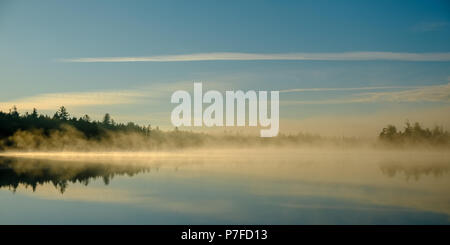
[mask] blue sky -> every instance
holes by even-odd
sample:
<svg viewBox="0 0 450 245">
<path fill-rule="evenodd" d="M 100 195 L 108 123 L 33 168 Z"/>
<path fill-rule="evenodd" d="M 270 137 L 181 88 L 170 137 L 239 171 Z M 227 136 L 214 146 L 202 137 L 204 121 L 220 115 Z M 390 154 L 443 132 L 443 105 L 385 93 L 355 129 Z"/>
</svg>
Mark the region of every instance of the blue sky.
<svg viewBox="0 0 450 245">
<path fill-rule="evenodd" d="M 374 129 L 390 122 L 397 123 L 408 119 L 449 126 L 450 76 L 450 3 L 446 1 L 174 1 L 0 1 L 0 109 L 5 110 L 13 104 L 24 110 L 32 104 L 45 113 L 53 113 L 63 102 L 76 117 L 88 113 L 98 120 L 104 112 L 110 112 L 117 121 L 133 121 L 170 128 L 170 94 L 177 89 L 192 89 L 193 81 L 201 81 L 207 89 L 286 90 L 310 88 L 328 88 L 324 90 L 281 93 L 281 131 L 302 131 L 315 132 L 332 120 L 339 129 L 337 134 L 347 134 L 350 129 L 361 128 L 361 133 L 372 134 Z M 70 62 L 80 58 L 129 57 L 156 57 L 165 57 L 165 62 Z M 213 60 L 177 61 L 166 61 L 184 55 L 196 58 L 195 54 L 203 54 Z M 269 55 L 269 60 L 241 60 L 246 54 Z M 277 58 L 280 54 L 297 57 L 313 57 L 305 60 L 285 60 Z M 234 60 L 220 60 L 218 53 L 233 53 Z M 381 52 L 382 59 L 375 53 L 367 53 L 354 61 L 354 52 Z M 369 88 L 354 90 L 330 90 L 330 88 Z M 317 58 L 330 53 L 336 60 Z M 397 59 L 390 59 L 392 52 Z"/>
</svg>

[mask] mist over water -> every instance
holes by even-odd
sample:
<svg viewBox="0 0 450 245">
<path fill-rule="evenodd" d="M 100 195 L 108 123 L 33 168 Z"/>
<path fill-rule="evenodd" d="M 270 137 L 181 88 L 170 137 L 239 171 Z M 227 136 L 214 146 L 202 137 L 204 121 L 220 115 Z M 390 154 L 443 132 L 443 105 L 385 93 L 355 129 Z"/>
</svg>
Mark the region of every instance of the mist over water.
<svg viewBox="0 0 450 245">
<path fill-rule="evenodd" d="M 450 224 L 450 0 L 389 1 L 328 1 L 324 4 L 316 1 L 221 1 L 184 1 L 168 4 L 164 1 L 136 1 L 129 4 L 124 1 L 72 1 L 69 5 L 61 1 L 0 1 L 0 225 L 30 224 L 87 224 L 124 225 L 128 224 L 233 225 L 245 224 L 260 225 L 319 224 L 323 225 L 406 224 Z M 231 234 L 216 231 L 215 240 L 244 240 L 262 240 L 265 235 L 255 226 L 249 239 L 249 230 Z M 268 240 L 276 240 L 278 231 L 304 242 L 303 234 L 296 236 L 291 228 L 271 232 L 267 226 Z M 191 241 L 195 237 L 177 233 L 172 238 Z M 151 244 L 156 237 L 145 236 Z"/>
<path fill-rule="evenodd" d="M 229 132 L 210 134 L 180 130 L 166 131 L 129 124 L 125 125 L 103 122 L 91 122 L 84 120 L 53 119 L 42 117 L 42 123 L 57 122 L 57 127 L 18 129 L 0 141 L 0 199 L 4 208 L 0 210 L 0 223 L 9 224 L 446 224 L 450 223 L 450 177 L 449 134 L 441 128 L 425 129 L 418 124 L 408 125 L 404 130 L 398 130 L 392 125 L 382 129 L 379 139 L 348 137 L 324 137 L 302 133 L 266 138 L 259 137 L 246 128 L 241 132 Z M 17 120 L 27 122 L 29 115 Z"/>
<path fill-rule="evenodd" d="M 448 224 L 450 215 L 450 155 L 449 151 L 375 149 L 367 147 L 312 147 L 299 147 L 200 148 L 179 150 L 122 152 L 118 151 L 94 152 L 8 152 L 0 154 L 0 198 L 4 207 L 0 213 L 0 223 L 113 224 L 293 224 Z M 56 213 L 64 214 L 64 218 L 59 217 Z"/>
</svg>

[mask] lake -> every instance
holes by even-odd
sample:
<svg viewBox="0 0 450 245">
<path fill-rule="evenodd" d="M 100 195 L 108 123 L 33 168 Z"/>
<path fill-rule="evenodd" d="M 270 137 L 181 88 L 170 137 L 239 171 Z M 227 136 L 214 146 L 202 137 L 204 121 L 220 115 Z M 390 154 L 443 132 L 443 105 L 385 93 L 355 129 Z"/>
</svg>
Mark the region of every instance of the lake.
<svg viewBox="0 0 450 245">
<path fill-rule="evenodd" d="M 74 152 L 54 153 L 4 153 L 0 155 L 0 224 L 450 224 L 450 152 L 410 151 L 396 151 L 361 149 L 307 149 L 257 148 L 251 149 L 211 149 L 164 152 L 104 152 L 78 153 Z"/>
</svg>

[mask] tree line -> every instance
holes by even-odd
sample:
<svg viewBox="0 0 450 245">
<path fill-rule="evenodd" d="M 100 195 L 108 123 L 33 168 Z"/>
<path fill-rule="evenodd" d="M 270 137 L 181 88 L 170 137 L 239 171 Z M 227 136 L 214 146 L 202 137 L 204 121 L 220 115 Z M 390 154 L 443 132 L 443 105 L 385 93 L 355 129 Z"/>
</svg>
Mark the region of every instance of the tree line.
<svg viewBox="0 0 450 245">
<path fill-rule="evenodd" d="M 301 133 L 288 135 L 280 133 L 277 137 L 265 138 L 234 133 L 226 133 L 220 136 L 175 129 L 171 131 L 161 131 L 157 126 L 154 130 L 151 126 L 141 126 L 132 122 L 124 123 L 116 123 L 108 113 L 104 115 L 102 120 L 93 120 L 87 115 L 78 118 L 71 116 L 65 107 L 61 106 L 52 116 L 39 114 L 35 108 L 29 113 L 20 114 L 14 106 L 8 113 L 0 111 L 0 150 L 12 149 L 25 150 L 63 150 L 72 148 L 76 150 L 98 150 L 102 149 L 121 150 L 146 150 L 166 148 L 177 148 L 192 147 L 204 145 L 209 146 L 230 146 L 243 145 L 247 146 L 256 145 L 330 145 L 346 147 L 360 145 L 362 141 L 357 138 L 345 137 L 325 138 L 318 135 L 305 134 Z M 399 130 L 393 125 L 389 125 L 382 129 L 378 136 L 379 142 L 386 143 L 391 146 L 396 145 L 415 145 L 450 146 L 450 134 L 441 127 L 437 126 L 431 129 L 425 128 L 418 123 L 411 124 L 407 122 L 403 130 Z M 75 136 L 68 131 L 68 126 L 76 131 Z M 72 147 L 77 144 L 77 148 Z"/>
<path fill-rule="evenodd" d="M 107 112 L 101 120 L 92 120 L 90 116 L 86 115 L 78 118 L 70 115 L 66 108 L 62 106 L 51 116 L 37 113 L 37 109 L 33 109 L 31 113 L 20 114 L 15 106 L 7 113 L 0 111 L 0 150 L 7 148 L 25 149 L 27 145 L 18 147 L 18 138 L 23 137 L 24 132 L 34 136 L 38 135 L 40 137 L 34 137 L 35 140 L 40 142 L 32 142 L 33 139 L 27 141 L 30 145 L 39 144 L 43 145 L 45 137 L 52 138 L 56 132 L 63 132 L 56 135 L 64 135 L 68 127 L 70 127 L 81 133 L 84 142 L 98 142 L 104 144 L 109 144 L 108 139 L 112 139 L 121 137 L 122 140 L 128 138 L 128 141 L 118 142 L 116 148 L 131 149 L 131 146 L 124 145 L 134 139 L 139 142 L 143 142 L 147 146 L 151 146 L 156 148 L 163 145 L 169 145 L 173 147 L 195 146 L 201 144 L 203 139 L 204 134 L 197 134 L 190 132 L 177 130 L 165 132 L 156 127 L 154 130 L 150 125 L 144 127 L 132 122 L 125 123 L 116 123 Z M 58 143 L 70 144 L 70 142 L 59 141 Z"/>
<path fill-rule="evenodd" d="M 39 129 L 43 130 L 44 134 L 48 135 L 51 130 L 59 130 L 63 124 L 72 126 L 82 133 L 88 138 L 97 138 L 103 136 L 107 130 L 114 131 L 136 132 L 144 134 L 149 134 L 151 130 L 151 126 L 140 126 L 132 122 L 125 124 L 115 122 L 108 113 L 105 114 L 102 121 L 97 121 L 93 120 L 87 115 L 78 118 L 74 117 L 71 117 L 66 108 L 62 105 L 52 117 L 42 114 L 38 114 L 37 109 L 33 109 L 32 113 L 19 114 L 15 106 L 7 113 L 0 111 L 0 138 L 5 138 L 11 136 L 18 130 L 26 130 Z"/>
<path fill-rule="evenodd" d="M 441 145 L 446 145 L 450 144 L 450 133 L 444 130 L 442 126 L 435 126 L 433 129 L 425 128 L 419 124 L 421 123 L 416 122 L 412 125 L 410 122 L 406 122 L 403 131 L 398 129 L 393 125 L 388 125 L 380 131 L 379 138 L 381 141 L 393 144 L 418 144 Z"/>
</svg>

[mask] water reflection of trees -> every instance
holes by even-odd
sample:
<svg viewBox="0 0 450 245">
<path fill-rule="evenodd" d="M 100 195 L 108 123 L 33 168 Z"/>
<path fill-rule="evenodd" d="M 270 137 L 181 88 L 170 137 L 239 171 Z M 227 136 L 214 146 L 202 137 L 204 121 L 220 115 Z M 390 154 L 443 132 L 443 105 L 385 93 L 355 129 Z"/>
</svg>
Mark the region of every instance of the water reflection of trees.
<svg viewBox="0 0 450 245">
<path fill-rule="evenodd" d="M 53 184 L 61 193 L 64 193 L 69 183 L 81 183 L 87 186 L 93 179 L 102 178 L 105 185 L 108 185 L 114 176 L 119 176 L 123 175 L 132 176 L 142 172 L 150 171 L 150 167 L 141 165 L 121 164 L 95 163 L 85 163 L 69 161 L 57 161 L 33 159 L 9 158 L 0 157 L 0 188 L 5 187 L 15 191 L 20 184 L 26 187 L 30 187 L 35 191 L 37 186 L 49 183 Z"/>
<path fill-rule="evenodd" d="M 417 181 L 422 176 L 426 176 L 441 177 L 446 174 L 450 171 L 450 164 L 446 162 L 433 162 L 417 164 L 418 163 L 411 163 L 407 164 L 399 162 L 394 161 L 384 162 L 380 164 L 380 169 L 383 174 L 393 178 L 397 175 L 404 174 L 407 180 L 413 179 Z"/>
</svg>

